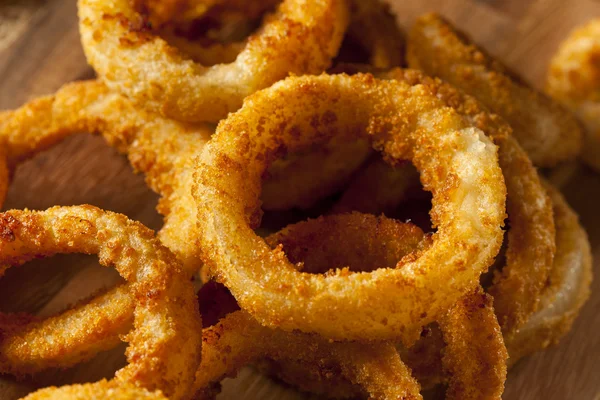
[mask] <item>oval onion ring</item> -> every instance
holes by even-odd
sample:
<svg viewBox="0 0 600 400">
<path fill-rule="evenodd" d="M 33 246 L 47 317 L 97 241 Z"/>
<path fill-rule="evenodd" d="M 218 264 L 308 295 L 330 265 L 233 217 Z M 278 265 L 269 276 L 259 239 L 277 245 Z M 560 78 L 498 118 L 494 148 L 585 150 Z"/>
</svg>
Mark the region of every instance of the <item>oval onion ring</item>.
<svg viewBox="0 0 600 400">
<path fill-rule="evenodd" d="M 80 29 L 83 47 L 88 61 L 108 86 L 115 90 L 123 92 L 137 103 L 174 119 L 191 122 L 206 121 L 217 121 L 241 106 L 244 97 L 285 77 L 289 74 L 319 73 L 328 67 L 339 47 L 348 21 L 348 11 L 344 0 L 285 0 L 258 33 L 249 38 L 245 47 L 234 63 L 214 66 L 208 68 L 189 60 L 159 37 L 154 35 L 145 28 L 143 15 L 134 9 L 128 0 L 79 0 Z"/>
<path fill-rule="evenodd" d="M 201 325 L 192 285 L 173 255 L 154 238 L 154 233 L 140 224 L 129 220 L 125 216 L 108 212 L 89 206 L 57 207 L 37 212 L 13 210 L 0 214 L 0 255 L 2 264 L 18 265 L 37 257 L 78 252 L 89 254 L 98 254 L 100 263 L 104 265 L 114 265 L 118 272 L 128 283 L 130 296 L 134 301 L 134 329 L 124 337 L 129 343 L 126 353 L 129 364 L 116 373 L 116 380 L 135 384 L 150 390 L 160 389 L 172 399 L 183 399 L 188 397 L 193 380 L 193 373 L 189 366 L 199 365 L 201 341 L 196 333 Z M 12 371 L 23 359 L 2 360 L 0 367 L 3 371 Z M 60 348 L 61 344 L 70 340 L 68 330 L 63 332 L 63 340 L 51 344 Z"/>
<path fill-rule="evenodd" d="M 600 51 L 600 19 L 594 19 L 585 25 L 576 29 L 561 45 L 557 52 L 552 58 L 548 72 L 546 89 L 551 96 L 562 103 L 576 114 L 585 125 L 584 142 L 582 157 L 585 162 L 596 171 L 600 171 L 600 69 L 597 64 L 598 55 Z"/>
<path fill-rule="evenodd" d="M 559 104 L 528 86 L 519 78 L 473 43 L 464 33 L 460 32 L 440 16 L 432 13 L 418 18 L 409 34 L 407 58 L 410 67 L 419 69 L 430 75 L 439 77 L 476 98 L 507 121 L 512 126 L 515 137 L 536 166 L 549 167 L 576 157 L 581 149 L 581 130 L 575 118 Z"/>
<path fill-rule="evenodd" d="M 204 260 L 215 277 L 229 288 L 242 307 L 266 326 L 320 333 L 325 337 L 343 339 L 400 337 L 408 343 L 414 342 L 422 326 L 432 321 L 478 284 L 479 275 L 487 268 L 499 250 L 505 213 L 504 205 L 506 190 L 497 159 L 496 148 L 479 129 L 472 126 L 424 89 L 393 81 L 378 81 L 369 75 L 291 77 L 247 98 L 242 108 L 220 123 L 216 133 L 202 151 L 195 176 L 197 184 L 193 193 L 198 205 L 199 242 Z M 425 188 L 433 193 L 433 218 L 438 227 L 432 247 L 395 269 L 380 269 L 369 273 L 316 276 L 297 272 L 279 249 L 273 250 L 251 230 L 260 222 L 259 196 L 261 189 L 261 177 L 270 163 L 285 151 L 298 151 L 314 143 L 321 143 L 338 135 L 353 140 L 366 130 L 375 147 L 393 159 L 411 158 L 419 171 Z M 373 301 L 381 306 L 361 313 Z"/>
</svg>

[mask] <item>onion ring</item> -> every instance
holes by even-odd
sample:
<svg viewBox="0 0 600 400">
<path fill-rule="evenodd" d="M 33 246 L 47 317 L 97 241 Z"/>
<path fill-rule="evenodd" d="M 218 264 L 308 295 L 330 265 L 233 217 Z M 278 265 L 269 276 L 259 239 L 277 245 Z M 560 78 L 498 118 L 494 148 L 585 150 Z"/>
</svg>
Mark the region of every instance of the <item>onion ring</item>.
<svg viewBox="0 0 600 400">
<path fill-rule="evenodd" d="M 516 139 L 537 166 L 550 167 L 560 162 L 575 158 L 581 151 L 581 130 L 575 118 L 559 104 L 528 86 L 516 75 L 471 42 L 468 36 L 454 28 L 450 23 L 438 15 L 431 13 L 418 18 L 409 35 L 407 56 L 409 67 L 423 70 L 427 74 L 439 77 L 476 98 L 507 121 L 512 127 Z"/>
<path fill-rule="evenodd" d="M 114 266 L 127 282 L 131 298 L 135 300 L 134 329 L 124 337 L 130 343 L 126 352 L 129 364 L 116 373 L 116 380 L 135 384 L 150 390 L 160 389 L 173 400 L 188 397 L 194 374 L 188 368 L 199 363 L 201 341 L 195 333 L 201 326 L 192 286 L 174 256 L 155 239 L 152 231 L 122 215 L 106 212 L 91 206 L 72 207 L 56 207 L 38 212 L 13 210 L 0 214 L 2 233 L 0 237 L 1 264 L 18 265 L 40 256 L 48 257 L 58 253 L 75 253 L 98 254 L 101 264 Z M 21 373 L 27 370 L 29 357 L 5 359 L 6 354 L 2 353 L 3 359 L 0 364 L 1 371 Z M 71 340 L 66 333 L 63 340 L 51 344 L 59 348 Z M 47 349 L 30 348 L 21 349 L 27 355 Z"/>
<path fill-rule="evenodd" d="M 64 386 L 59 388 L 53 387 L 45 388 L 37 391 L 23 398 L 23 400 L 86 400 L 100 398 L 109 398 L 113 400 L 168 400 L 160 391 L 152 392 L 125 383 L 103 380 L 92 384 L 87 384 Z"/>
<path fill-rule="evenodd" d="M 188 122 L 217 121 L 241 106 L 243 98 L 257 90 L 264 88 L 289 74 L 318 73 L 327 68 L 339 48 L 348 20 L 348 11 L 343 0 L 307 1 L 285 0 L 257 35 L 252 36 L 234 63 L 207 68 L 185 59 L 162 39 L 144 30 L 143 16 L 132 7 L 128 0 L 107 1 L 101 0 L 79 0 L 80 29 L 83 47 L 89 62 L 110 88 L 122 91 L 135 102 L 169 117 Z M 302 52 L 295 51 L 300 46 L 304 48 Z"/>
<path fill-rule="evenodd" d="M 478 283 L 479 275 L 489 266 L 501 243 L 506 189 L 497 160 L 496 148 L 485 135 L 421 88 L 394 81 L 378 81 L 369 75 L 323 76 L 289 78 L 249 97 L 241 109 L 220 123 L 216 133 L 202 151 L 195 176 L 196 186 L 193 192 L 198 208 L 199 242 L 204 260 L 212 274 L 230 289 L 242 308 L 266 326 L 317 333 L 329 338 L 350 339 L 364 338 L 383 339 L 400 336 L 407 343 L 414 342 L 422 326 L 433 321 Z M 420 172 L 425 188 L 433 193 L 433 218 L 439 227 L 432 247 L 400 268 L 379 270 L 360 274 L 320 276 L 298 273 L 280 250 L 272 250 L 250 228 L 259 224 L 260 213 L 258 198 L 261 187 L 260 178 L 270 163 L 283 151 L 299 151 L 313 143 L 317 144 L 337 136 L 354 138 L 367 129 L 376 149 L 381 149 L 392 159 L 411 158 Z M 364 313 L 357 312 L 375 300 L 381 306 Z M 437 157 L 425 156 L 426 151 L 435 153 Z M 442 198 L 456 201 L 444 202 Z"/>
<path fill-rule="evenodd" d="M 526 324 L 522 326 L 517 334 L 507 338 L 506 342 L 510 356 L 510 364 L 514 364 L 523 357 L 557 343 L 570 329 L 581 308 L 590 296 L 590 286 L 592 278 L 592 258 L 589 240 L 585 231 L 579 222 L 577 214 L 571 209 L 561 193 L 550 185 L 546 183 L 546 187 L 552 199 L 556 226 L 556 236 L 557 249 L 554 264 L 549 279 L 549 284 L 542 294 L 539 310 L 529 318 Z"/>
<path fill-rule="evenodd" d="M 572 32 L 567 39 L 563 42 L 551 61 L 548 73 L 546 88 L 548 93 L 575 113 L 585 125 L 583 150 L 582 157 L 585 163 L 600 172 L 600 70 L 597 64 L 597 58 L 600 51 L 600 19 L 595 19 Z"/>
</svg>

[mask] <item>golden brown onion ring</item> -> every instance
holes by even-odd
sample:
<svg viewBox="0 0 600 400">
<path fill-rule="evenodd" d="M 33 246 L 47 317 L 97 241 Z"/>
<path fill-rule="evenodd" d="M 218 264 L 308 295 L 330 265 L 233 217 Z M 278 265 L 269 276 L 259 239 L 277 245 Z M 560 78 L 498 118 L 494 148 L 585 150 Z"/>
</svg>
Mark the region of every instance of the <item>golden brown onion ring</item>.
<svg viewBox="0 0 600 400">
<path fill-rule="evenodd" d="M 585 231 L 579 222 L 577 214 L 571 209 L 561 193 L 550 185 L 545 185 L 552 199 L 556 226 L 556 238 L 557 248 L 554 264 L 549 279 L 549 283 L 542 294 L 539 310 L 528 319 L 526 324 L 522 326 L 517 334 L 507 338 L 506 342 L 510 356 L 510 364 L 514 364 L 523 357 L 557 343 L 570 329 L 581 308 L 589 298 L 592 275 L 592 258 L 589 240 Z"/>
<path fill-rule="evenodd" d="M 345 2 L 341 0 L 309 1 L 305 4 L 296 0 L 285 0 L 257 33 L 249 38 L 245 48 L 239 55 L 234 63 L 205 67 L 185 58 L 174 48 L 148 30 L 144 23 L 144 16 L 134 9 L 128 0 L 107 1 L 101 0 L 79 0 L 80 29 L 83 45 L 88 61 L 109 87 L 122 92 L 145 107 L 181 121 L 217 121 L 241 106 L 244 97 L 291 74 L 318 73 L 327 68 L 339 48 L 348 20 L 348 12 Z"/>
<path fill-rule="evenodd" d="M 501 242 L 506 190 L 497 159 L 496 147 L 484 134 L 423 88 L 394 81 L 378 81 L 370 75 L 321 75 L 289 78 L 247 98 L 243 107 L 220 123 L 217 132 L 202 151 L 195 176 L 196 186 L 193 193 L 198 205 L 199 241 L 203 258 L 211 273 L 231 290 L 241 307 L 266 326 L 320 333 L 326 337 L 342 339 L 382 339 L 400 336 L 407 344 L 415 340 L 422 326 L 435 320 L 462 296 L 478 285 L 479 276 L 488 267 L 498 251 Z M 318 275 L 297 272 L 281 250 L 273 250 L 251 230 L 260 222 L 261 177 L 271 162 L 285 151 L 297 151 L 325 142 L 333 137 L 349 138 L 369 137 L 376 149 L 381 149 L 391 160 L 411 159 L 420 172 L 425 189 L 433 193 L 432 217 L 438 228 L 432 247 L 410 259 L 399 262 L 396 269 L 379 269 L 370 273 Z M 380 306 L 363 313 L 364 305 L 376 302 Z"/>
<path fill-rule="evenodd" d="M 169 400 L 159 391 L 151 392 L 133 385 L 120 382 L 102 380 L 96 383 L 65 386 L 59 388 L 53 387 L 45 388 L 37 391 L 25 397 L 23 400 L 84 400 L 105 398 L 113 400 Z"/>
<path fill-rule="evenodd" d="M 440 16 L 432 13 L 418 18 L 409 35 L 407 56 L 409 67 L 423 70 L 427 74 L 439 77 L 476 98 L 507 121 L 512 126 L 515 137 L 536 166 L 551 167 L 560 162 L 575 158 L 581 150 L 581 130 L 575 118 L 564 108 L 549 98 L 531 88 L 499 62 L 488 55 L 465 35 Z"/>
<path fill-rule="evenodd" d="M 129 364 L 116 373 L 116 381 L 131 383 L 149 390 L 161 390 L 172 399 L 182 399 L 188 397 L 194 377 L 190 367 L 199 364 L 201 342 L 196 333 L 202 327 L 192 286 L 187 275 L 170 251 L 154 238 L 154 232 L 122 215 L 106 212 L 91 206 L 57 207 L 37 212 L 13 210 L 0 214 L 0 262 L 4 265 L 18 265 L 39 257 L 47 257 L 60 253 L 73 253 L 98 254 L 100 263 L 107 266 L 111 264 L 128 283 L 129 295 L 134 303 L 134 329 L 124 337 L 129 344 L 126 353 Z M 25 357 L 8 358 L 3 351 L 0 366 L 3 372 L 22 374 L 28 371 L 30 364 L 35 370 L 35 352 L 46 352 L 46 347 L 37 348 L 29 346 L 20 349 Z M 50 344 L 58 347 L 69 346 L 72 339 L 68 332 L 63 332 L 62 340 Z"/>
<path fill-rule="evenodd" d="M 585 125 L 584 140 L 582 155 L 583 160 L 596 171 L 600 171 L 600 70 L 597 60 L 600 53 L 600 19 L 595 19 L 584 25 L 574 30 L 567 39 L 563 42 L 551 61 L 548 73 L 546 89 L 548 93 L 575 113 Z"/>
</svg>

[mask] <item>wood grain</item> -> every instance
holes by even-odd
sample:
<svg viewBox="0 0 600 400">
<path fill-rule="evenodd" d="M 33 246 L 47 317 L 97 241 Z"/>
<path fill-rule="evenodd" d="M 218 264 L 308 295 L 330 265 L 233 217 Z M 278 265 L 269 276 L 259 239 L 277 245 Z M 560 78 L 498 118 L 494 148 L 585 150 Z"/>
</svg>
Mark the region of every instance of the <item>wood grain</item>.
<svg viewBox="0 0 600 400">
<path fill-rule="evenodd" d="M 143 178 L 132 173 L 126 160 L 98 138 L 82 133 L 25 163 L 17 170 L 5 207 L 42 209 L 49 206 L 88 203 L 123 213 L 155 229 L 160 227 L 161 219 L 154 209 L 158 198 L 144 185 Z M 600 14 L 600 2 L 589 0 L 426 0 L 420 1 L 392 0 L 391 4 L 403 26 L 407 28 L 418 14 L 429 11 L 438 11 L 460 26 L 484 46 L 535 85 L 541 86 L 549 59 L 561 39 L 575 26 Z M 86 63 L 79 43 L 75 0 L 6 0 L 0 3 L 0 109 L 13 108 L 36 96 L 53 92 L 65 82 L 92 77 L 93 73 Z M 570 398 L 600 400 L 600 334 L 600 279 L 593 282 L 594 293 L 571 332 L 559 346 L 523 360 L 510 372 L 504 399 L 525 399 L 561 400 Z M 112 285 L 119 279 L 113 271 L 99 268 L 94 258 L 83 256 L 65 256 L 36 262 L 10 270 L 0 281 L 0 309 L 4 311 L 29 311 L 49 315 L 103 287 Z M 82 366 L 66 371 L 53 371 L 17 384 L 10 378 L 0 379 L 0 398 L 9 400 L 18 398 L 34 387 L 71 382 L 84 382 L 107 376 L 124 363 L 123 348 L 101 355 Z M 596 260 L 600 260 L 600 218 L 596 208 L 600 200 L 600 177 L 582 166 L 563 189 L 569 201 L 579 213 L 590 237 Z M 303 396 L 258 374 L 247 368 L 234 380 L 226 380 L 220 399 L 299 399 Z M 600 262 L 595 262 L 595 270 L 600 271 Z"/>
</svg>

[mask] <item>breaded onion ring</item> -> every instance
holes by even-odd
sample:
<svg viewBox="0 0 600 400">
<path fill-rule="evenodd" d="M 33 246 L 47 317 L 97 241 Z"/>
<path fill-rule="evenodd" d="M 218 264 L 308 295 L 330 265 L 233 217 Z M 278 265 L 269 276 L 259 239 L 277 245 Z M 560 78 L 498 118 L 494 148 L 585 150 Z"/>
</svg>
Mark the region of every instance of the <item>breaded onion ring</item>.
<svg viewBox="0 0 600 400">
<path fill-rule="evenodd" d="M 407 343 L 414 342 L 422 326 L 435 320 L 462 296 L 477 286 L 480 274 L 485 271 L 499 250 L 505 213 L 504 205 L 506 190 L 497 159 L 496 146 L 480 131 L 421 87 L 393 81 L 379 81 L 368 75 L 324 76 L 289 78 L 247 98 L 242 108 L 220 123 L 217 132 L 203 150 L 198 162 L 194 195 L 198 208 L 199 242 L 204 260 L 213 275 L 230 289 L 242 307 L 265 326 L 319 333 L 329 338 L 346 339 L 380 339 L 400 337 Z M 367 137 L 392 160 L 411 159 L 420 172 L 425 189 L 433 193 L 432 217 L 438 228 L 432 247 L 410 260 L 399 262 L 396 269 L 381 269 L 368 273 L 346 274 L 338 272 L 325 276 L 298 273 L 279 249 L 273 250 L 251 230 L 260 222 L 259 196 L 261 189 L 261 177 L 272 161 L 286 151 L 299 151 L 313 144 L 323 143 L 333 137 Z M 374 302 L 380 305 L 375 309 L 366 306 Z"/>
<path fill-rule="evenodd" d="M 550 185 L 545 185 L 552 199 L 556 226 L 556 237 L 557 249 L 554 264 L 548 281 L 548 285 L 542 294 L 539 310 L 529 318 L 526 324 L 522 326 L 517 334 L 505 340 L 510 354 L 510 365 L 514 363 L 523 357 L 557 343 L 570 329 L 581 308 L 590 296 L 590 286 L 592 278 L 592 258 L 589 240 L 584 229 L 580 224 L 577 214 L 571 209 L 561 193 Z"/>
<path fill-rule="evenodd" d="M 241 106 L 244 97 L 285 77 L 289 74 L 319 73 L 328 67 L 339 47 L 348 21 L 348 12 L 345 2 L 341 0 L 285 0 L 257 34 L 250 37 L 245 47 L 234 63 L 207 67 L 185 59 L 183 55 L 149 30 L 141 13 L 133 8 L 128 0 L 107 1 L 103 0 L 79 0 L 80 29 L 83 47 L 89 62 L 109 87 L 124 93 L 138 104 L 178 120 L 191 122 L 206 121 L 217 121 Z"/>
<path fill-rule="evenodd" d="M 470 41 L 469 37 L 455 28 L 439 15 L 431 13 L 418 18 L 409 35 L 408 42 L 407 59 L 410 67 L 423 70 L 427 74 L 439 77 L 476 98 L 507 121 L 512 126 L 515 137 L 536 166 L 549 167 L 576 157 L 581 149 L 581 130 L 575 118 L 559 104 L 531 88 L 512 72 Z"/>
<path fill-rule="evenodd" d="M 546 89 L 548 93 L 575 113 L 585 125 L 584 140 L 582 155 L 583 160 L 596 171 L 600 171 L 600 68 L 597 61 L 600 53 L 600 19 L 595 19 L 584 25 L 574 30 L 567 39 L 563 42 L 551 61 L 548 73 Z"/>
<path fill-rule="evenodd" d="M 2 264 L 18 265 L 38 257 L 47 257 L 59 253 L 75 253 L 98 254 L 100 263 L 104 265 L 114 265 L 119 274 L 128 282 L 129 295 L 134 303 L 134 329 L 124 337 L 129 344 L 126 353 L 129 364 L 116 373 L 116 381 L 131 383 L 149 390 L 161 390 L 172 399 L 188 398 L 193 379 L 193 372 L 189 368 L 199 364 L 201 343 L 196 332 L 202 328 L 192 286 L 187 276 L 173 255 L 154 238 L 154 233 L 140 224 L 129 220 L 125 216 L 108 212 L 89 206 L 57 207 L 37 212 L 13 210 L 0 214 L 0 260 Z M 9 360 L 3 351 L 0 369 L 4 372 L 25 373 L 31 363 L 35 366 L 35 352 L 46 352 L 45 347 L 39 348 L 28 345 L 21 348 L 23 358 L 14 353 Z M 72 339 L 67 330 L 61 340 L 50 344 L 57 347 L 68 346 Z"/>
<path fill-rule="evenodd" d="M 37 391 L 25 397 L 23 400 L 85 400 L 105 398 L 113 400 L 169 400 L 159 391 L 151 392 L 133 385 L 121 382 L 109 381 L 103 380 L 98 382 L 90 384 L 83 384 L 64 386 L 59 388 L 53 387 L 45 388 Z"/>
</svg>

